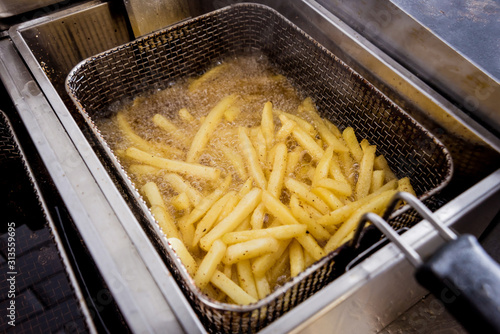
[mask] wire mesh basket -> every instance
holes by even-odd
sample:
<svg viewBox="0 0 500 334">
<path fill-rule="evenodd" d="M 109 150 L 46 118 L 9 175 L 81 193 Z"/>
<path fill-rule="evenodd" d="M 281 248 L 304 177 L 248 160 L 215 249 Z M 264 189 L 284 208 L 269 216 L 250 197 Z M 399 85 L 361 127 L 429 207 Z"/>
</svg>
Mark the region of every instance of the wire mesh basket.
<svg viewBox="0 0 500 334">
<path fill-rule="evenodd" d="M 434 137 L 402 110 L 330 52 L 274 10 L 262 5 L 252 4 L 237 4 L 189 20 L 87 59 L 73 69 L 67 79 L 67 91 L 90 126 L 98 142 L 116 167 L 115 173 L 121 177 L 152 224 L 156 224 L 148 209 L 94 123 L 98 119 L 112 116 L 111 106 L 116 102 L 149 92 L 153 89 L 164 88 L 175 79 L 202 74 L 209 64 L 225 57 L 259 51 L 266 55 L 273 65 L 303 93 L 313 98 L 322 117 L 327 118 L 341 129 L 352 126 L 358 135 L 377 145 L 377 150 L 386 157 L 398 177 L 409 176 L 419 199 L 432 202 L 432 195 L 440 191 L 451 178 L 453 168 L 450 156 L 445 147 Z M 168 266 L 209 332 L 255 332 L 261 329 L 329 283 L 341 274 L 345 268 L 336 268 L 334 259 L 338 252 L 331 253 L 257 303 L 244 306 L 227 304 L 212 300 L 198 290 L 163 235 L 159 235 L 165 246 Z M 421 219 L 407 211 L 398 224 L 410 227 Z"/>
</svg>

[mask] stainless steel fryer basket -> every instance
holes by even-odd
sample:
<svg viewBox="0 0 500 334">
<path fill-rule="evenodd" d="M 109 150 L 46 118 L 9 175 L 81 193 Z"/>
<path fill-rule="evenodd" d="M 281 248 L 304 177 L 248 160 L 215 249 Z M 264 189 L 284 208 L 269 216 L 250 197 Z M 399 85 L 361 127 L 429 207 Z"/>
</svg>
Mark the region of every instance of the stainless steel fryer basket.
<svg viewBox="0 0 500 334">
<path fill-rule="evenodd" d="M 167 265 L 209 332 L 256 332 L 332 281 L 343 271 L 334 267 L 335 252 L 330 254 L 256 304 L 245 306 L 230 305 L 211 300 L 198 290 L 168 243 L 139 194 L 95 125 L 94 120 L 111 116 L 114 103 L 166 87 L 178 78 L 201 74 L 212 63 L 228 56 L 258 51 L 266 55 L 273 65 L 304 94 L 313 98 L 321 114 L 342 129 L 351 125 L 360 137 L 369 139 L 388 160 L 398 177 L 410 176 L 418 197 L 431 205 L 439 205 L 433 198 L 450 180 L 453 168 L 450 154 L 439 141 L 401 109 L 336 57 L 274 10 L 258 4 L 237 4 L 184 22 L 84 60 L 71 71 L 66 82 L 67 91 L 88 123 L 98 144 L 116 168 L 108 171 L 122 179 L 126 189 L 122 189 L 137 204 L 164 246 L 160 251 L 166 254 Z M 421 219 L 409 211 L 393 220 L 405 226 L 412 226 Z"/>
</svg>

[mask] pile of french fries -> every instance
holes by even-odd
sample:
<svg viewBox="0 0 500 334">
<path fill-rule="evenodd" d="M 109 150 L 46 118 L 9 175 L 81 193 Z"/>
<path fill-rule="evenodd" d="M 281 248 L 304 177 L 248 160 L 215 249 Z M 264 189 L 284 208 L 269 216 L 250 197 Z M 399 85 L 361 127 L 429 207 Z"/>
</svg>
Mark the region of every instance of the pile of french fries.
<svg viewBox="0 0 500 334">
<path fill-rule="evenodd" d="M 174 114 L 155 113 L 149 120 L 150 125 L 170 139 L 169 143 L 147 139 L 134 129 L 133 110 L 139 99 L 130 107 L 117 113 L 114 120 L 122 136 L 122 146 L 115 151 L 150 207 L 151 212 L 197 287 L 209 296 L 223 302 L 242 304 L 254 303 L 268 295 L 277 287 L 350 239 L 362 215 L 366 212 L 382 213 L 392 196 L 398 191 L 414 192 L 408 178 L 397 179 L 385 159 L 367 139 L 359 140 L 351 126 L 341 131 L 328 120 L 320 117 L 312 98 L 301 99 L 296 110 L 281 110 L 268 101 L 249 111 L 243 107 L 256 98 L 242 93 L 225 94 L 204 115 L 182 107 Z M 204 86 L 213 84 L 228 65 L 224 62 L 186 85 L 186 94 L 198 94 Z M 280 76 L 272 76 L 269 81 L 287 80 Z M 253 123 L 244 122 L 240 119 L 254 119 Z"/>
</svg>

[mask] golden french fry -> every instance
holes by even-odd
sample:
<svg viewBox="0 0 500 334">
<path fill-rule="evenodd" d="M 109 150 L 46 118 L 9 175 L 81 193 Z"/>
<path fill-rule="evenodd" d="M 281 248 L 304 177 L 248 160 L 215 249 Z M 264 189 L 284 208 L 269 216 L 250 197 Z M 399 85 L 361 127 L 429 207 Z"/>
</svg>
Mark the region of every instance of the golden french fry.
<svg viewBox="0 0 500 334">
<path fill-rule="evenodd" d="M 375 157 L 376 146 L 370 145 L 365 150 L 362 158 L 360 164 L 358 179 L 355 190 L 356 197 L 358 200 L 367 196 L 369 192 L 371 185 L 371 180 L 373 172 L 373 164 Z"/>
<path fill-rule="evenodd" d="M 306 252 L 310 253 L 311 256 L 317 261 L 319 260 L 326 255 L 324 250 L 320 247 L 316 241 L 311 235 L 307 234 L 304 236 L 296 237 L 295 239 L 301 244 Z"/>
<path fill-rule="evenodd" d="M 258 299 L 261 299 L 265 297 L 271 293 L 271 289 L 268 281 L 265 275 L 261 276 L 254 276 L 255 284 L 257 289 L 258 295 Z"/>
<path fill-rule="evenodd" d="M 159 189 L 156 183 L 152 182 L 148 182 L 143 186 L 141 187 L 141 191 L 144 195 L 149 203 L 151 207 L 156 206 L 162 207 L 162 208 L 166 209 L 162 194 L 161 194 Z"/>
<path fill-rule="evenodd" d="M 330 167 L 333 154 L 333 146 L 329 146 L 325 151 L 324 154 L 320 160 L 319 160 L 317 165 L 314 171 L 314 175 L 312 179 L 312 187 L 316 187 L 319 180 L 326 178 L 327 178 L 330 170 Z"/>
<path fill-rule="evenodd" d="M 262 228 L 264 223 L 265 217 L 265 208 L 263 204 L 264 203 L 260 203 L 251 215 L 251 217 L 250 224 L 252 229 L 257 230 Z"/>
<path fill-rule="evenodd" d="M 252 129 L 251 128 L 252 140 L 253 145 L 256 150 L 258 159 L 261 165 L 264 166 L 267 162 L 267 153 L 266 140 L 265 138 L 261 127 L 257 127 Z"/>
<path fill-rule="evenodd" d="M 328 178 L 324 178 L 320 180 L 316 183 L 317 188 L 318 187 L 322 187 L 330 190 L 334 193 L 340 196 L 351 196 L 352 192 L 352 188 L 351 188 L 350 184 L 338 181 Z"/>
<path fill-rule="evenodd" d="M 152 119 L 153 123 L 157 126 L 163 130 L 170 136 L 177 141 L 181 143 L 185 146 L 187 146 L 189 142 L 187 137 L 186 137 L 185 133 L 180 132 L 178 127 L 165 117 L 159 114 L 155 114 Z"/>
<path fill-rule="evenodd" d="M 394 183 L 389 183 L 380 188 L 375 192 L 358 201 L 352 202 L 336 210 L 330 212 L 329 214 L 325 215 L 318 220 L 318 223 L 324 226 L 338 225 L 350 217 L 353 212 L 363 205 L 382 193 L 392 192 L 397 186 L 397 182 L 392 182 Z"/>
<path fill-rule="evenodd" d="M 275 140 L 278 142 L 284 142 L 288 136 L 290 136 L 296 123 L 294 122 L 287 122 L 283 123 L 282 121 L 282 125 L 281 127 L 278 131 L 275 136 Z"/>
<path fill-rule="evenodd" d="M 238 117 L 241 113 L 241 108 L 237 105 L 234 104 L 228 107 L 224 113 L 224 118 L 229 122 L 234 122 Z"/>
<path fill-rule="evenodd" d="M 345 183 L 349 183 L 354 186 L 355 182 L 356 172 L 355 166 L 356 166 L 354 159 L 349 152 L 340 153 L 337 160 L 336 170 L 331 169 L 331 174 L 334 179 Z M 333 159 L 332 161 L 332 167 L 334 164 Z M 339 173 L 340 169 L 343 171 Z"/>
<path fill-rule="evenodd" d="M 164 207 L 158 206 L 151 206 L 151 212 L 155 219 L 158 223 L 163 232 L 168 238 L 172 237 L 176 238 L 180 238 L 178 230 L 172 218 L 169 214 Z"/>
<path fill-rule="evenodd" d="M 185 224 L 191 225 L 198 221 L 212 206 L 212 205 L 224 195 L 228 189 L 231 183 L 232 178 L 229 176 L 227 176 L 220 186 L 216 189 L 209 195 L 201 200 L 198 204 L 189 214 L 186 218 Z"/>
<path fill-rule="evenodd" d="M 223 220 L 216 225 L 210 232 L 200 239 L 200 245 L 204 250 L 208 250 L 216 239 L 222 238 L 223 234 L 233 231 L 257 206 L 261 200 L 262 191 L 258 188 L 254 188 L 244 197 L 241 200 L 230 214 Z"/>
<path fill-rule="evenodd" d="M 238 193 L 238 196 L 240 199 L 244 197 L 253 187 L 253 179 L 249 177 L 241 187 Z"/>
<path fill-rule="evenodd" d="M 129 166 L 128 171 L 130 173 L 138 175 L 153 175 L 162 170 L 160 169 L 152 166 L 137 164 L 133 164 Z"/>
<path fill-rule="evenodd" d="M 343 206 L 344 206 L 344 204 L 334 193 L 327 189 L 321 187 L 317 187 L 312 189 L 312 192 L 315 194 L 325 202 L 329 207 L 331 211 L 333 211 Z"/>
<path fill-rule="evenodd" d="M 183 179 L 180 175 L 172 173 L 167 173 L 162 176 L 172 187 L 176 192 L 181 193 L 186 193 L 192 204 L 195 206 L 199 204 L 203 197 L 201 193 L 196 189 L 190 185 L 187 181 Z"/>
<path fill-rule="evenodd" d="M 116 116 L 117 123 L 119 128 L 126 138 L 135 146 L 142 150 L 150 153 L 154 153 L 169 156 L 173 154 L 176 155 L 182 155 L 182 151 L 178 149 L 172 147 L 165 144 L 157 144 L 151 143 L 136 134 L 130 125 L 127 121 L 125 116 L 123 112 L 119 112 Z"/>
<path fill-rule="evenodd" d="M 236 265 L 237 273 L 240 287 L 251 296 L 257 299 L 259 298 L 255 281 L 254 276 L 252 272 L 251 265 L 249 260 L 239 261 Z"/>
<path fill-rule="evenodd" d="M 281 111 L 278 111 L 278 116 L 282 122 L 283 125 L 284 123 L 282 117 L 283 116 L 287 119 L 291 120 L 293 122 L 305 132 L 309 135 L 313 137 L 316 133 L 316 129 L 315 131 L 314 126 L 300 117 L 292 114 Z"/>
<path fill-rule="evenodd" d="M 191 123 L 196 121 L 195 119 L 189 112 L 186 108 L 181 108 L 178 112 L 179 116 L 183 121 L 187 123 Z"/>
<path fill-rule="evenodd" d="M 330 210 L 327 204 L 324 202 L 316 195 L 310 191 L 309 186 L 301 182 L 291 178 L 286 178 L 284 182 L 287 189 L 291 192 L 295 194 L 301 199 L 308 204 L 312 206 L 323 214 L 327 214 Z"/>
<path fill-rule="evenodd" d="M 299 144 L 301 146 L 316 160 L 319 161 L 324 153 L 323 149 L 315 142 L 314 138 L 300 127 L 298 126 L 294 126 L 292 131 L 292 135 Z M 280 115 L 280 119 L 282 120 L 282 123 L 290 122 L 291 120 L 287 119 L 287 116 L 283 115 Z"/>
<path fill-rule="evenodd" d="M 195 230 L 193 240 L 193 246 L 195 246 L 203 236 L 209 232 L 212 227 L 216 222 L 220 214 L 227 203 L 231 197 L 235 197 L 236 193 L 237 192 L 231 191 L 225 195 L 221 198 L 215 202 L 198 223 Z"/>
<path fill-rule="evenodd" d="M 238 96 L 234 94 L 224 97 L 224 98 L 216 104 L 209 113 L 196 134 L 191 144 L 189 151 L 188 151 L 186 160 L 189 164 L 197 161 L 202 151 L 205 147 L 209 141 L 210 137 L 222 119 L 225 111 L 229 106 L 235 102 L 238 97 Z"/>
<path fill-rule="evenodd" d="M 354 130 L 352 127 L 348 127 L 343 131 L 342 136 L 344 140 L 346 145 L 349 149 L 351 153 L 354 158 L 358 163 L 361 162 L 362 156 L 363 156 L 363 152 L 356 137 Z"/>
<path fill-rule="evenodd" d="M 270 173 L 267 189 L 271 194 L 277 198 L 279 198 L 281 194 L 284 179 L 287 166 L 287 146 L 283 143 L 279 143 L 276 145 L 274 162 L 271 174 Z"/>
<path fill-rule="evenodd" d="M 189 163 L 181 161 L 168 159 L 155 156 L 134 147 L 126 149 L 126 156 L 146 164 L 173 172 L 189 175 L 210 180 L 217 180 L 220 176 L 220 170 L 215 168 L 193 163 Z"/>
<path fill-rule="evenodd" d="M 172 238 L 168 238 L 168 242 L 169 242 L 172 248 L 180 258 L 181 262 L 185 267 L 188 272 L 191 276 L 194 276 L 198 268 L 198 266 L 196 262 L 184 244 L 180 239 L 171 237 Z"/>
<path fill-rule="evenodd" d="M 382 170 L 374 170 L 372 175 L 372 179 L 370 189 L 370 193 L 372 193 L 382 187 L 385 181 L 385 172 Z"/>
<path fill-rule="evenodd" d="M 260 165 L 259 160 L 257 153 L 250 140 L 248 136 L 246 128 L 240 127 L 238 131 L 239 136 L 240 148 L 246 161 L 248 164 L 248 169 L 250 174 L 254 180 L 261 189 L 265 189 L 267 185 L 267 181 L 265 177 L 264 173 Z"/>
<path fill-rule="evenodd" d="M 363 214 L 370 212 L 381 213 L 385 208 L 393 196 L 397 192 L 394 190 L 384 192 L 374 197 L 360 206 L 350 215 L 349 219 L 342 224 L 337 231 L 331 238 L 325 246 L 325 252 L 329 253 L 337 248 L 341 245 L 341 241 L 356 228 Z"/>
<path fill-rule="evenodd" d="M 273 267 L 277 260 L 280 259 L 283 254 L 291 241 L 291 239 L 286 240 L 280 240 L 278 249 L 273 253 L 269 253 L 265 255 L 259 257 L 255 259 L 252 263 L 252 269 L 255 276 L 261 276 L 265 275 L 268 270 Z"/>
<path fill-rule="evenodd" d="M 202 289 L 207 285 L 215 271 L 217 267 L 223 258 L 227 248 L 223 242 L 219 240 L 215 240 L 200 264 L 198 269 L 195 275 L 194 280 L 197 286 Z"/>
<path fill-rule="evenodd" d="M 293 240 L 289 246 L 290 269 L 291 275 L 290 273 L 291 278 L 296 276 L 305 269 L 304 254 L 301 244 L 296 240 Z"/>
<path fill-rule="evenodd" d="M 324 241 L 328 240 L 331 236 L 328 232 L 324 227 L 317 223 L 317 219 L 322 216 L 317 210 L 315 215 L 315 209 L 310 210 L 306 209 L 307 204 L 301 203 L 295 195 L 293 195 L 290 200 L 290 206 L 292 213 L 299 223 L 305 224 L 308 230 L 317 240 Z M 291 227 L 294 226 L 300 226 L 298 225 L 286 225 Z"/>
<path fill-rule="evenodd" d="M 248 178 L 248 175 L 246 171 L 243 159 L 237 152 L 230 148 L 224 145 L 221 145 L 220 148 L 222 151 L 224 155 L 229 161 L 235 169 L 240 179 L 243 180 Z"/>
<path fill-rule="evenodd" d="M 210 281 L 212 284 L 221 290 L 232 300 L 236 303 L 241 305 L 245 305 L 254 303 L 258 300 L 248 294 L 240 287 L 229 278 L 216 269 Z"/>
<path fill-rule="evenodd" d="M 229 245 L 237 243 L 249 241 L 255 239 L 270 237 L 281 240 L 285 239 L 289 239 L 300 236 L 305 234 L 308 226 L 301 224 L 296 225 L 285 225 L 261 229 L 226 233 L 222 238 L 222 241 Z M 330 237 L 329 233 L 327 239 Z"/>
<path fill-rule="evenodd" d="M 414 196 L 416 196 L 416 194 L 410 182 L 410 179 L 407 177 L 401 178 L 403 179 L 398 180 L 398 191 L 405 192 L 407 192 L 413 195 Z"/>
<path fill-rule="evenodd" d="M 235 244 L 228 246 L 225 254 L 222 260 L 223 264 L 233 264 L 245 260 L 261 256 L 265 254 L 276 252 L 279 248 L 279 242 L 275 238 L 266 238 L 253 239 L 245 242 Z"/>
<path fill-rule="evenodd" d="M 385 173 L 385 181 L 386 183 L 397 178 L 389 166 L 387 161 L 385 157 L 382 155 L 375 157 L 374 164 L 374 168 L 377 170 L 383 170 Z"/>
<path fill-rule="evenodd" d="M 289 208 L 285 205 L 278 199 L 272 195 L 267 191 L 262 191 L 262 201 L 269 212 L 277 218 L 284 224 L 290 224 L 288 225 L 296 224 L 300 224 L 298 220 L 294 216 L 291 212 Z"/>
<path fill-rule="evenodd" d="M 191 204 L 189 198 L 185 192 L 182 192 L 176 196 L 172 197 L 171 202 L 172 206 L 176 208 L 176 209 L 180 211 L 185 210 L 190 208 Z"/>
<path fill-rule="evenodd" d="M 287 159 L 287 163 L 286 174 L 288 175 L 294 172 L 301 158 L 302 154 L 302 148 L 298 145 L 293 151 L 288 154 Z"/>
<path fill-rule="evenodd" d="M 333 147 L 334 151 L 339 152 L 347 152 L 348 148 L 344 144 L 344 143 L 337 138 L 334 133 L 332 133 L 328 127 L 321 118 L 314 105 L 311 98 L 309 97 L 303 101 L 301 105 L 304 110 L 310 117 L 314 125 L 318 131 L 321 137 L 326 143 L 329 146 Z"/>
<path fill-rule="evenodd" d="M 262 111 L 262 114 L 261 127 L 265 140 L 267 148 L 269 149 L 273 146 L 274 136 L 275 128 L 274 130 L 274 125 L 272 107 L 272 103 L 268 101 L 269 102 L 266 102 Z"/>
</svg>

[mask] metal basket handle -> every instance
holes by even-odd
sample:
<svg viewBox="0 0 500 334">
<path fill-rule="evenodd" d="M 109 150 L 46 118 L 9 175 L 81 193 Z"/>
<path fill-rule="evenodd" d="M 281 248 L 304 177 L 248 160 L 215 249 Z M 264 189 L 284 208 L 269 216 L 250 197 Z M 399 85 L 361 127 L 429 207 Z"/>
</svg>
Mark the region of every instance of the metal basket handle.
<svg viewBox="0 0 500 334">
<path fill-rule="evenodd" d="M 415 275 L 418 282 L 441 300 L 450 313 L 471 333 L 481 331 L 481 333 L 500 333 L 500 266 L 484 250 L 473 235 L 464 235 L 458 236 L 440 222 L 427 207 L 411 194 L 400 192 L 392 198 L 383 218 L 373 213 L 367 213 L 361 219 L 351 245 L 355 246 L 358 241 L 360 232 L 367 222 L 372 223 L 393 242 L 397 245 L 407 258 L 417 269 Z M 386 220 L 402 200 L 413 208 L 438 231 L 440 235 L 447 243 L 439 249 L 428 259 L 424 261 L 416 251 L 402 238 L 393 230 Z"/>
</svg>

